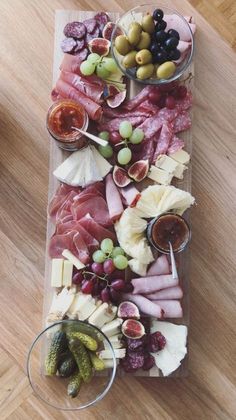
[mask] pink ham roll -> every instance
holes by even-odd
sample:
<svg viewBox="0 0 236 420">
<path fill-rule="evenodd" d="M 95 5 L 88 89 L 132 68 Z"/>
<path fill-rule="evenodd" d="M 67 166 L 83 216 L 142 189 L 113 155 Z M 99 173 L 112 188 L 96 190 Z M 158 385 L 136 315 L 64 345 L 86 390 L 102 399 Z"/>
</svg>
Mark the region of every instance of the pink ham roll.
<svg viewBox="0 0 236 420">
<path fill-rule="evenodd" d="M 159 307 L 161 307 L 164 312 L 164 318 L 181 318 L 183 315 L 183 311 L 180 302 L 177 300 L 156 300 L 152 302 L 154 303 Z"/>
<path fill-rule="evenodd" d="M 127 300 L 132 302 L 136 304 L 141 312 L 145 313 L 144 314 L 158 318 L 162 318 L 164 314 L 164 312 L 158 304 L 154 303 L 145 297 L 144 297 L 140 295 L 127 294 L 123 294 L 123 300 Z"/>
<path fill-rule="evenodd" d="M 170 268 L 168 260 L 166 255 L 162 255 L 154 262 L 151 265 L 148 271 L 147 272 L 147 276 L 151 276 L 160 275 L 170 274 Z"/>
<path fill-rule="evenodd" d="M 170 287 L 177 286 L 178 284 L 178 279 L 173 279 L 173 278 L 171 274 L 169 275 L 164 275 L 145 277 L 136 278 L 131 281 L 131 282 L 134 287 L 133 293 L 136 294 L 148 294 Z"/>
<path fill-rule="evenodd" d="M 136 205 L 137 202 L 141 196 L 140 192 L 136 189 L 136 187 L 131 184 L 131 185 L 128 186 L 123 188 L 120 188 L 120 192 L 124 200 L 126 205 L 131 206 L 131 207 Z"/>
<path fill-rule="evenodd" d="M 106 200 L 108 208 L 109 214 L 111 220 L 114 221 L 118 220 L 124 210 L 120 194 L 114 182 L 111 174 L 106 175 Z"/>
<path fill-rule="evenodd" d="M 183 292 L 181 287 L 179 286 L 173 286 L 175 287 L 170 287 L 151 294 L 146 295 L 147 298 L 151 300 L 166 300 L 181 299 L 183 296 Z"/>
</svg>

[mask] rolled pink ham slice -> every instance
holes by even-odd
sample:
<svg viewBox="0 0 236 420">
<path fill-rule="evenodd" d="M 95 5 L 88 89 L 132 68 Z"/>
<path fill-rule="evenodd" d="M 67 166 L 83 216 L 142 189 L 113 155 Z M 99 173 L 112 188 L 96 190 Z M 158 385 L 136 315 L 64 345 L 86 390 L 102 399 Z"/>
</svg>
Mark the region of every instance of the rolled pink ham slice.
<svg viewBox="0 0 236 420">
<path fill-rule="evenodd" d="M 151 276 L 160 275 L 170 274 L 170 268 L 168 260 L 166 255 L 162 255 L 154 262 L 151 265 L 148 271 L 147 272 L 147 276 Z"/>
<path fill-rule="evenodd" d="M 132 207 L 133 206 L 135 206 L 138 200 L 141 196 L 140 192 L 136 189 L 136 187 L 131 184 L 131 185 L 128 186 L 123 188 L 120 188 L 120 192 L 125 201 L 125 204 Z"/>
<path fill-rule="evenodd" d="M 136 278 L 131 281 L 131 282 L 134 287 L 133 293 L 136 294 L 142 293 L 143 294 L 148 294 L 170 287 L 177 286 L 178 284 L 178 279 L 173 279 L 172 275 L 168 275 L 164 275 L 145 277 Z"/>
<path fill-rule="evenodd" d="M 183 311 L 180 302 L 177 300 L 155 300 L 153 302 L 164 310 L 164 314 L 163 317 L 166 318 L 181 318 L 183 315 Z"/>
<path fill-rule="evenodd" d="M 147 298 L 151 300 L 166 300 L 181 299 L 183 296 L 183 292 L 181 287 L 179 286 L 173 286 L 175 287 L 170 287 L 151 294 L 146 295 Z"/>
<path fill-rule="evenodd" d="M 118 220 L 124 210 L 120 194 L 114 182 L 111 174 L 106 175 L 106 200 L 108 208 L 109 214 L 111 220 L 114 221 Z"/>
<path fill-rule="evenodd" d="M 162 318 L 164 314 L 164 312 L 158 304 L 154 303 L 145 297 L 144 297 L 140 295 L 127 294 L 123 294 L 123 300 L 128 300 L 134 303 L 138 306 L 139 310 L 145 314 L 151 316 L 158 318 Z"/>
</svg>

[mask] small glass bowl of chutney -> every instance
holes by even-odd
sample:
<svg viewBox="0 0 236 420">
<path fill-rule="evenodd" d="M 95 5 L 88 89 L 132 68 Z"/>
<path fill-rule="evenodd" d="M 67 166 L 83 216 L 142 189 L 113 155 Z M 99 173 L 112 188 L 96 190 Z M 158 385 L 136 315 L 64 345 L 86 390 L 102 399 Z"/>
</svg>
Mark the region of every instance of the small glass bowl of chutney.
<svg viewBox="0 0 236 420">
<path fill-rule="evenodd" d="M 82 105 L 72 100 L 68 99 L 60 99 L 52 104 L 48 111 L 47 115 L 46 124 L 48 130 L 50 134 L 57 143 L 60 148 L 70 151 L 73 151 L 81 149 L 87 146 L 90 141 L 84 136 L 72 127 L 75 127 L 85 131 L 87 130 L 89 121 L 88 115 Z"/>
<path fill-rule="evenodd" d="M 178 253 L 184 250 L 191 238 L 191 231 L 189 225 L 185 219 L 181 216 L 174 213 L 168 212 L 161 215 L 155 218 L 148 224 L 147 231 L 147 237 L 152 246 L 161 253 L 168 254 L 170 253 L 170 248 L 169 243 L 172 243 L 173 253 Z"/>
</svg>

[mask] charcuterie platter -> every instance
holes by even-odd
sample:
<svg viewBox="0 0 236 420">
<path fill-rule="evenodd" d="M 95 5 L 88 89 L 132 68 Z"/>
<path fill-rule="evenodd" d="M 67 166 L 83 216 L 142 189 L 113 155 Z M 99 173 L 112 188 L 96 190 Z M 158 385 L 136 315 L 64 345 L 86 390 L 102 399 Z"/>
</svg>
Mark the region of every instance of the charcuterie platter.
<svg viewBox="0 0 236 420">
<path fill-rule="evenodd" d="M 193 65 L 192 60 L 195 25 L 192 17 L 182 17 L 174 12 L 153 8 L 144 11 L 141 6 L 121 16 L 117 13 L 89 12 L 61 10 L 56 12 L 52 102 L 47 117 L 47 127 L 50 134 L 50 168 L 44 310 L 44 327 L 65 319 L 77 319 L 100 329 L 109 339 L 113 347 L 119 373 L 140 376 L 184 376 L 187 370 L 187 342 L 189 315 L 188 300 L 189 270 L 189 254 L 188 245 L 191 235 L 189 210 L 195 201 L 191 191 Z M 95 355 L 108 370 L 110 361 L 106 349 Z M 92 139 L 80 133 L 80 129 L 96 137 Z"/>
</svg>

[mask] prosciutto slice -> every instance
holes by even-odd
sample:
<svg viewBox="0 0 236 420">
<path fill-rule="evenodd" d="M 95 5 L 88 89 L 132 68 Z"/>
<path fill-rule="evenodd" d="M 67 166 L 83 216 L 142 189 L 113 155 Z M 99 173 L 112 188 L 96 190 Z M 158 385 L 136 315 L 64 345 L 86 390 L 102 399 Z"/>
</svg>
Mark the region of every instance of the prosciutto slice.
<svg viewBox="0 0 236 420">
<path fill-rule="evenodd" d="M 180 318 L 183 316 L 183 312 L 182 307 L 179 301 L 177 300 L 156 300 L 152 302 L 154 303 L 164 311 L 164 313 L 163 317 L 166 318 Z"/>
<path fill-rule="evenodd" d="M 74 236 L 77 232 L 75 231 L 71 231 L 69 232 L 61 235 L 55 234 L 51 237 L 49 244 L 49 256 L 52 258 L 62 258 L 62 253 L 64 249 L 68 249 L 75 255 L 77 255 L 77 251 L 74 244 L 73 240 Z"/>
<path fill-rule="evenodd" d="M 99 242 L 85 229 L 84 228 L 79 221 L 72 220 L 64 223 L 59 223 L 56 228 L 56 233 L 59 234 L 67 233 L 71 231 L 72 230 L 78 232 L 82 237 L 90 253 L 93 253 L 99 246 Z"/>
<path fill-rule="evenodd" d="M 63 60 L 60 66 L 60 70 L 61 70 L 78 74 L 80 74 L 80 65 L 82 61 L 78 55 L 64 54 Z"/>
<path fill-rule="evenodd" d="M 86 96 L 91 99 L 95 102 L 97 103 L 101 103 L 102 102 L 103 86 L 95 84 L 92 83 L 86 80 L 86 78 L 85 78 L 73 73 L 62 71 L 60 75 L 60 79 L 69 84 L 75 88 Z"/>
<path fill-rule="evenodd" d="M 173 287 L 167 288 L 151 294 L 146 295 L 147 298 L 151 300 L 166 300 L 181 299 L 183 296 L 183 292 L 181 287 L 179 286 L 175 286 Z"/>
<path fill-rule="evenodd" d="M 129 100 L 124 103 L 123 108 L 130 111 L 134 109 L 148 98 L 149 93 L 153 91 L 156 88 L 154 88 L 150 85 L 148 85 L 143 89 L 133 98 Z"/>
<path fill-rule="evenodd" d="M 86 216 L 79 220 L 80 223 L 83 228 L 88 232 L 100 243 L 103 239 L 108 238 L 112 239 L 115 243 L 116 241 L 116 236 L 114 232 L 107 229 L 102 226 L 94 220 L 93 220 L 89 214 L 86 215 Z"/>
<path fill-rule="evenodd" d="M 74 201 L 72 205 L 71 206 L 71 212 L 73 216 L 74 220 L 79 220 L 88 214 L 94 219 L 94 221 L 104 226 L 109 226 L 113 223 L 112 222 L 109 216 L 109 213 L 107 204 L 104 198 L 100 196 L 95 196 L 87 198 L 85 201 L 84 200 L 81 204 L 78 200 Z"/>
<path fill-rule="evenodd" d="M 166 154 L 173 135 L 173 132 L 170 124 L 166 123 L 163 123 L 161 131 L 157 144 L 156 149 L 153 156 L 153 162 L 155 162 L 158 156 L 162 154 Z"/>
<path fill-rule="evenodd" d="M 59 79 L 56 84 L 56 88 L 58 92 L 62 97 L 67 98 L 74 100 L 82 105 L 85 109 L 92 120 L 98 120 L 101 118 L 102 114 L 102 107 L 95 102 L 93 101 L 82 93 L 69 84 L 60 79 Z"/>
<path fill-rule="evenodd" d="M 152 276 L 169 274 L 170 272 L 170 268 L 168 260 L 166 255 L 162 254 L 155 262 L 153 262 L 147 272 L 147 276 Z"/>
<path fill-rule="evenodd" d="M 105 183 L 106 187 L 106 200 L 108 208 L 110 218 L 113 222 L 117 221 L 120 217 L 124 210 L 121 198 L 119 191 L 114 182 L 111 174 L 107 174 Z"/>
<path fill-rule="evenodd" d="M 88 248 L 85 241 L 84 240 L 82 235 L 78 232 L 76 232 L 73 238 L 73 242 L 77 252 L 78 257 L 81 262 L 85 264 L 89 263 L 90 259 L 90 256 Z"/>
<path fill-rule="evenodd" d="M 149 294 L 168 287 L 172 287 L 178 285 L 178 279 L 173 279 L 172 275 L 170 274 L 168 275 L 160 275 L 147 277 L 143 277 L 132 279 L 131 283 L 134 287 L 133 294 L 138 294 L 140 293 Z"/>
<path fill-rule="evenodd" d="M 143 296 L 139 295 L 135 295 L 127 293 L 127 294 L 122 294 L 123 300 L 127 300 L 132 302 L 136 304 L 142 313 L 147 314 L 145 315 L 152 316 L 158 318 L 162 318 L 164 314 L 163 310 L 158 304 L 154 303 L 150 300 Z"/>
</svg>

